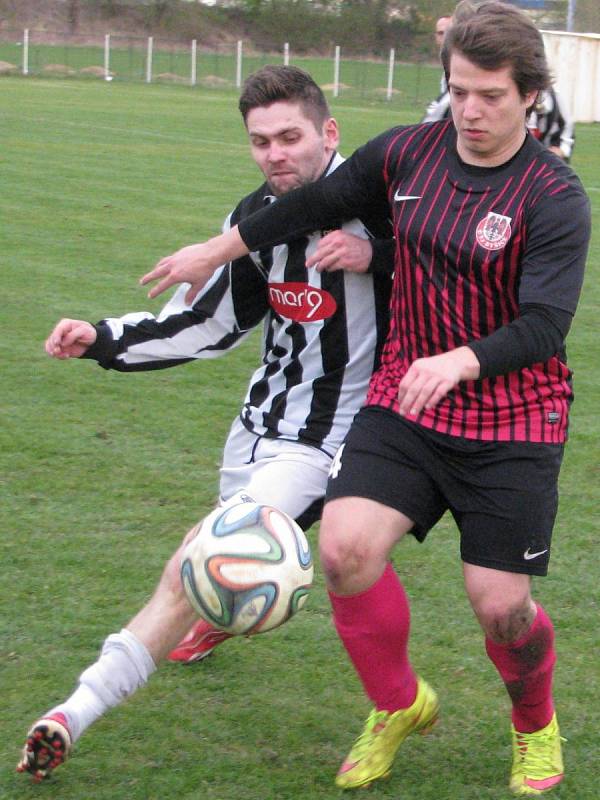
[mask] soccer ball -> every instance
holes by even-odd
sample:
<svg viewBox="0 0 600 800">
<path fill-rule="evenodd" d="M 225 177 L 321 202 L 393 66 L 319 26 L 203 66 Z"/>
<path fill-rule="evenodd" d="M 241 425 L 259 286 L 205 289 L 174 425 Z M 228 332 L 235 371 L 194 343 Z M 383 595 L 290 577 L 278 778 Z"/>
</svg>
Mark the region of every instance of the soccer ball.
<svg viewBox="0 0 600 800">
<path fill-rule="evenodd" d="M 197 612 L 214 627 L 232 634 L 254 634 L 268 631 L 284 623 L 304 605 L 313 577 L 313 566 L 310 547 L 303 531 L 288 515 L 274 508 L 252 502 L 242 502 L 228 507 L 215 509 L 199 525 L 198 533 L 186 546 L 182 555 L 181 576 L 188 599 Z"/>
</svg>

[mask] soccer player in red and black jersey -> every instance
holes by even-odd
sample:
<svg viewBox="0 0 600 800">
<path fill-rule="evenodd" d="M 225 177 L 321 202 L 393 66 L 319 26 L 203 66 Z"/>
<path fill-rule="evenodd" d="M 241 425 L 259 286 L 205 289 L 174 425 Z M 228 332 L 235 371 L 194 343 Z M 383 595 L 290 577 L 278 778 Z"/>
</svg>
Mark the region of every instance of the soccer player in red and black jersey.
<svg viewBox="0 0 600 800">
<path fill-rule="evenodd" d="M 361 217 L 367 208 L 394 217 L 396 255 L 390 329 L 380 369 L 373 376 L 366 406 L 359 412 L 332 465 L 320 539 L 321 562 L 329 588 L 335 627 L 375 708 L 335 779 L 340 788 L 360 787 L 388 774 L 398 747 L 411 732 L 428 730 L 438 718 L 438 700 L 433 689 L 415 673 L 408 657 L 410 605 L 389 560 L 392 549 L 408 532 L 421 540 L 448 509 L 459 527 L 466 592 L 485 636 L 485 649 L 505 684 L 512 702 L 513 763 L 509 787 L 520 796 L 550 791 L 564 777 L 560 737 L 553 701 L 554 633 L 549 615 L 531 596 L 531 575 L 546 575 L 557 503 L 557 482 L 573 394 L 564 345 L 580 292 L 590 231 L 589 202 L 572 169 L 527 133 L 526 117 L 538 94 L 551 83 L 541 35 L 529 18 L 514 7 L 490 0 L 450 27 L 441 52 L 451 95 L 452 121 L 395 128 L 364 145 L 328 179 L 292 193 L 223 236 L 181 250 L 161 261 L 142 281 L 156 281 L 151 296 L 180 281 L 192 281 L 192 294 L 222 261 L 343 218 Z M 321 271 L 332 267 L 325 243 L 306 261 Z"/>
</svg>

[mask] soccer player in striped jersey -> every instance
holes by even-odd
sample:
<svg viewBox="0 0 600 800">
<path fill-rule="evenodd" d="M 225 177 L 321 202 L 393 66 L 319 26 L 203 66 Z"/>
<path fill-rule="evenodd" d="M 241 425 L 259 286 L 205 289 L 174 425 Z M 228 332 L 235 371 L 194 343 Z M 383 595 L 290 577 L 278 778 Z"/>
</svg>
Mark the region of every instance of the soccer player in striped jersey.
<svg viewBox="0 0 600 800">
<path fill-rule="evenodd" d="M 361 787 L 389 774 L 398 748 L 411 732 L 428 730 L 439 717 L 436 692 L 413 670 L 408 654 L 410 611 L 406 594 L 389 558 L 394 546 L 409 532 L 421 542 L 445 511 L 450 511 L 459 527 L 465 589 L 485 638 L 485 649 L 507 688 L 512 704 L 513 760 L 509 786 L 516 795 L 536 795 L 551 790 L 564 778 L 561 742 L 552 692 L 555 655 L 553 622 L 531 593 L 531 575 L 546 575 L 558 498 L 557 484 L 573 394 L 564 343 L 579 299 L 590 232 L 590 207 L 580 182 L 565 162 L 540 144 L 527 130 L 526 118 L 539 93 L 551 84 L 541 35 L 528 16 L 513 6 L 489 0 L 447 31 L 441 53 L 451 95 L 452 121 L 395 128 L 367 143 L 326 180 L 300 189 L 221 236 L 181 250 L 161 260 L 143 279 L 153 296 L 184 279 L 201 286 L 221 260 L 298 234 L 332 218 L 359 216 L 366 207 L 394 217 L 396 255 L 390 329 L 380 367 L 373 375 L 366 406 L 359 412 L 332 466 L 320 536 L 321 563 L 326 576 L 336 629 L 374 707 L 364 729 L 339 770 L 335 783 L 342 788 Z M 330 269 L 326 241 L 307 262 L 320 270 Z"/>
<path fill-rule="evenodd" d="M 288 245 L 264 248 L 222 266 L 200 292 L 185 302 L 186 289 L 179 290 L 157 317 L 144 312 L 91 324 L 82 320 L 61 319 L 47 339 L 46 352 L 55 358 L 92 358 L 105 368 L 130 372 L 168 367 L 227 353 L 262 323 L 263 355 L 261 366 L 253 373 L 242 409 L 227 438 L 221 471 L 220 501 L 229 502 L 240 494 L 289 513 L 305 530 L 320 517 L 331 462 L 353 418 L 362 404 L 387 331 L 394 245 L 390 220 L 368 213 L 364 221 L 330 222 L 327 230 L 300 236 Z M 82 674 L 78 688 L 66 702 L 51 710 L 31 728 L 19 768 L 41 779 L 64 760 L 74 741 L 100 715 L 144 684 L 160 660 L 171 652 L 172 660 L 191 661 L 206 656 L 226 635 L 199 621 L 185 597 L 179 574 L 181 548 L 170 560 L 151 601 L 121 632 L 107 637 L 99 660 Z M 239 203 L 226 222 L 225 229 L 295 188 L 333 172 L 343 160 L 336 151 L 340 134 L 321 90 L 307 73 L 295 67 L 267 66 L 246 80 L 239 104 L 250 141 L 252 155 L 267 181 Z M 305 261 L 324 240 L 347 271 L 322 273 L 307 269 Z"/>
<path fill-rule="evenodd" d="M 543 144 L 568 163 L 572 155 L 575 139 L 574 125 L 564 103 L 554 88 L 551 86 L 540 94 L 528 119 L 528 126 L 532 134 Z"/>
</svg>

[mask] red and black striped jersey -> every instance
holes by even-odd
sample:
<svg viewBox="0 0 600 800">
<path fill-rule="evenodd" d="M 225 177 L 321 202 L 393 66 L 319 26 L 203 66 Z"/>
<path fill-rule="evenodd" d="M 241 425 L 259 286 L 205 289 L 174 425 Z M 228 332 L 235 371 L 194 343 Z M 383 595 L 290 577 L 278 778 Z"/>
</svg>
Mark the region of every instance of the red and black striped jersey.
<svg viewBox="0 0 600 800">
<path fill-rule="evenodd" d="M 294 202 L 306 209 L 302 223 L 310 228 L 332 217 L 359 216 L 367 209 L 392 216 L 396 241 L 396 256 L 390 327 L 380 367 L 372 377 L 367 403 L 398 411 L 397 386 L 414 359 L 440 353 L 483 339 L 518 318 L 522 304 L 539 304 L 574 314 L 581 287 L 590 228 L 588 199 L 573 171 L 528 134 L 519 152 L 509 162 L 494 168 L 473 167 L 459 160 L 455 129 L 450 121 L 395 128 L 365 144 L 327 180 L 307 188 L 268 216 L 268 229 L 271 240 L 289 230 L 292 213 L 297 230 L 300 223 Z M 427 428 L 455 436 L 488 441 L 521 441 L 559 443 L 566 439 L 569 406 L 572 399 L 571 376 L 563 350 L 542 363 L 532 363 L 509 373 L 461 383 L 433 408 L 420 414 L 416 421 Z M 240 232 L 247 245 L 266 236 L 266 226 L 259 216 L 240 225 Z"/>
</svg>

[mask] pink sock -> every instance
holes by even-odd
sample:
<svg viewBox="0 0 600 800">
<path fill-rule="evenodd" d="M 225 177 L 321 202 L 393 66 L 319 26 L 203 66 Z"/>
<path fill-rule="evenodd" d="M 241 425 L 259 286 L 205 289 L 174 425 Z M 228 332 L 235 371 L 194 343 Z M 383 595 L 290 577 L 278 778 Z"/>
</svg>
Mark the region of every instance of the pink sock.
<svg viewBox="0 0 600 800">
<path fill-rule="evenodd" d="M 392 566 L 389 562 L 380 579 L 367 590 L 353 596 L 340 596 L 329 592 L 335 626 L 361 680 L 367 694 L 378 710 L 394 711 L 409 707 L 416 700 L 417 682 L 408 658 L 408 640 L 410 625 L 410 608 L 405 592 Z"/>
<path fill-rule="evenodd" d="M 553 669 L 556 659 L 554 647 L 554 630 L 550 619 L 538 603 L 536 618 L 527 633 L 518 641 L 506 645 L 495 643 L 486 637 L 486 650 L 505 684 L 512 701 L 512 722 L 517 731 L 527 733 L 535 732 L 546 726 L 552 718 L 554 711 L 552 692 Z"/>
</svg>

